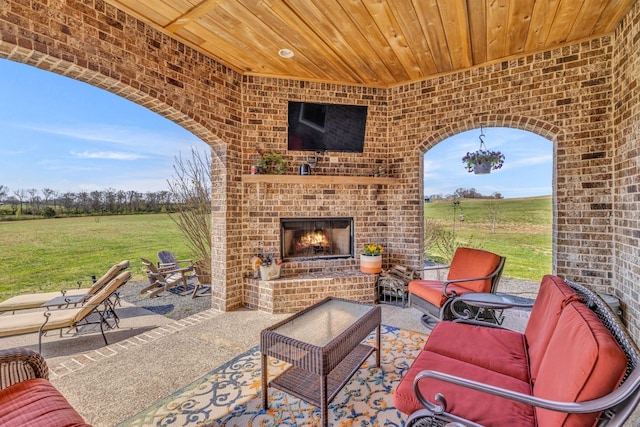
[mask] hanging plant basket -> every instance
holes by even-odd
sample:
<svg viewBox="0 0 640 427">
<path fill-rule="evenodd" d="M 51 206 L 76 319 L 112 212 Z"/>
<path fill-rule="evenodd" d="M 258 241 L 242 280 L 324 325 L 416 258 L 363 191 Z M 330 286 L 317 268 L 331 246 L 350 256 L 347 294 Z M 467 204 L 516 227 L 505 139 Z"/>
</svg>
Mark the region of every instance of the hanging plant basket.
<svg viewBox="0 0 640 427">
<path fill-rule="evenodd" d="M 473 170 L 474 174 L 489 174 L 491 171 L 491 164 L 487 162 L 483 163 L 473 165 Z"/>
<path fill-rule="evenodd" d="M 494 170 L 500 169 L 504 165 L 505 156 L 499 151 L 491 151 L 485 148 L 483 139 L 484 135 L 481 129 L 480 140 L 480 149 L 474 152 L 468 152 L 462 159 L 462 161 L 465 165 L 469 173 L 482 174 L 487 174 Z"/>
</svg>

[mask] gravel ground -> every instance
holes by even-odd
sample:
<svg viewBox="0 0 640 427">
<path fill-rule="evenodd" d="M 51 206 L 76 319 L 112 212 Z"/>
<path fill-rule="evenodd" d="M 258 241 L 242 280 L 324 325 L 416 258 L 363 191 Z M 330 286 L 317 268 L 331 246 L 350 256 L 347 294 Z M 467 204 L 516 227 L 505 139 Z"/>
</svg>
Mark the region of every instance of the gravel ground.
<svg viewBox="0 0 640 427">
<path fill-rule="evenodd" d="M 143 282 L 130 282 L 126 284 L 120 292 L 121 298 L 126 302 L 172 319 L 177 320 L 187 317 L 201 311 L 211 308 L 211 290 L 210 286 L 200 286 L 196 298 L 191 298 L 193 291 L 193 286 L 191 283 L 188 290 L 184 291 L 182 286 L 165 291 L 152 299 L 146 294 L 140 294 L 140 290 L 148 284 L 147 280 Z"/>
<path fill-rule="evenodd" d="M 140 290 L 149 283 L 145 282 L 129 282 L 120 293 L 122 299 L 134 305 L 141 307 L 158 314 L 177 320 L 211 308 L 211 288 L 207 286 L 201 286 L 196 297 L 192 299 L 193 285 L 186 291 L 180 286 L 161 293 L 156 297 L 150 298 L 145 294 L 140 294 Z M 539 282 L 530 281 L 503 277 L 498 287 L 499 292 L 516 295 L 522 299 L 532 299 L 536 297 L 539 286 Z"/>
</svg>

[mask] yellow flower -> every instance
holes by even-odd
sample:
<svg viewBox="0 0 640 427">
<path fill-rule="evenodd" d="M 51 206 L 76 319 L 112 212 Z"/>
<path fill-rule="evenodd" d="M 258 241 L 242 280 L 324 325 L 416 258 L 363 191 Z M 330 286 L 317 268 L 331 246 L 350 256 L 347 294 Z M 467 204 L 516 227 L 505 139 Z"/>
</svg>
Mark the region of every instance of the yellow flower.
<svg viewBox="0 0 640 427">
<path fill-rule="evenodd" d="M 258 270 L 263 262 L 261 258 L 257 256 L 253 256 L 251 260 L 252 269 L 254 270 Z"/>
<path fill-rule="evenodd" d="M 370 256 L 374 256 L 382 254 L 384 250 L 382 246 L 377 244 L 371 243 L 367 244 L 363 247 L 363 254 L 366 255 Z"/>
</svg>

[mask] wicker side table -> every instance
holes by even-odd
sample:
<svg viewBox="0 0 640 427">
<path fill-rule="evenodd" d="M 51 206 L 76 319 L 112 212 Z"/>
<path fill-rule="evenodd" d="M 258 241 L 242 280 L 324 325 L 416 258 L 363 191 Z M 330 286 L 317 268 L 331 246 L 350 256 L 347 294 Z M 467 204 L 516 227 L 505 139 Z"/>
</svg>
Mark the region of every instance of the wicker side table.
<svg viewBox="0 0 640 427">
<path fill-rule="evenodd" d="M 268 386 L 272 386 L 304 400 L 313 405 L 320 407 L 322 426 L 327 426 L 327 406 L 371 353 L 376 352 L 376 366 L 380 367 L 380 333 L 381 311 L 380 307 L 337 298 L 326 299 L 262 331 L 261 336 L 262 388 L 263 392 L 262 399 L 263 408 L 268 409 Z M 290 363 L 291 367 L 268 383 L 267 360 L 268 356 Z M 361 343 L 373 329 L 377 329 L 375 348 Z"/>
</svg>

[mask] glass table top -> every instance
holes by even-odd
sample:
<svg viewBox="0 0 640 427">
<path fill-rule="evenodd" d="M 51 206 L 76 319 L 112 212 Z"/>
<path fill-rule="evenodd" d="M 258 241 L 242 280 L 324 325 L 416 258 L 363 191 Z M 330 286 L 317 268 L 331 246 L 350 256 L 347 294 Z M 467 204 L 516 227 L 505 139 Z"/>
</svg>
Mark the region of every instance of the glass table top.
<svg viewBox="0 0 640 427">
<path fill-rule="evenodd" d="M 324 346 L 343 332 L 374 308 L 375 307 L 341 300 L 328 300 L 307 312 L 301 315 L 293 317 L 287 322 L 272 330 L 281 335 L 320 347 Z"/>
</svg>

